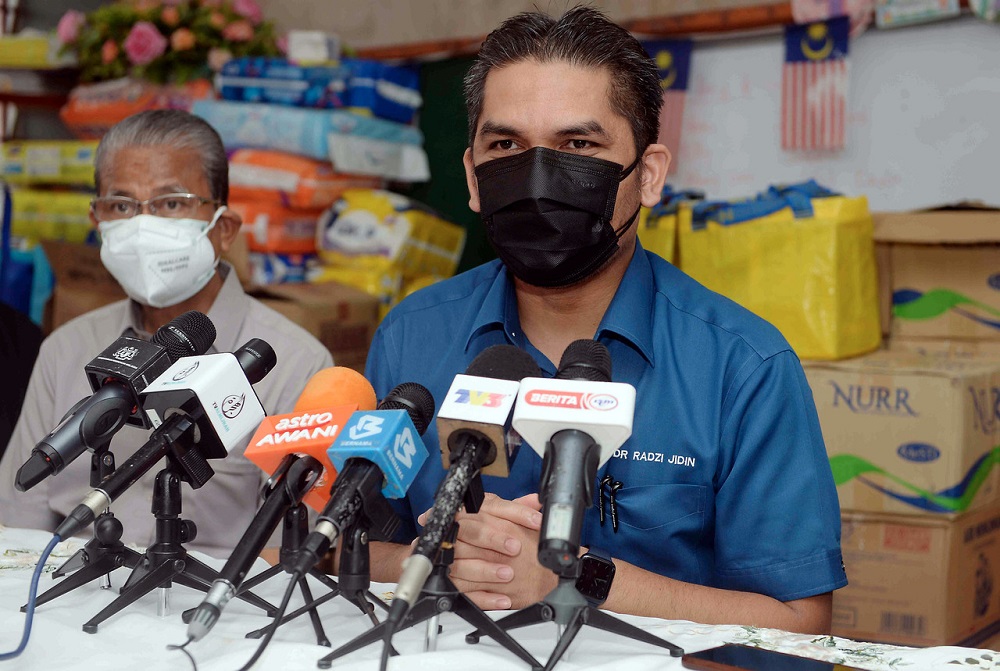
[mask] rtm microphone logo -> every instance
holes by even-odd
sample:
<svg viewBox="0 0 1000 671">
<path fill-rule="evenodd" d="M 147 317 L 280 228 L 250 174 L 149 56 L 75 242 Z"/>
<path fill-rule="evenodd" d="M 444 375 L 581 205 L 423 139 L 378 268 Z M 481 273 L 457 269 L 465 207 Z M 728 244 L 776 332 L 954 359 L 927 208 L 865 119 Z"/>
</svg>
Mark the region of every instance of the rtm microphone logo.
<svg viewBox="0 0 1000 671">
<path fill-rule="evenodd" d="M 358 423 L 350 428 L 349 435 L 352 440 L 357 440 L 370 437 L 379 434 L 382 430 L 382 426 L 384 419 L 381 417 L 370 415 L 364 415 L 359 419 Z"/>
<path fill-rule="evenodd" d="M 508 394 L 487 392 L 467 389 L 457 389 L 455 393 L 454 402 L 456 403 L 482 407 L 501 407 Z"/>
<path fill-rule="evenodd" d="M 394 448 L 394 453 L 397 459 L 408 468 L 412 468 L 413 458 L 417 450 L 412 433 L 409 428 L 404 428 L 402 432 L 395 437 Z"/>
<path fill-rule="evenodd" d="M 583 392 L 549 391 L 540 389 L 529 391 L 526 396 L 526 402 L 530 405 L 604 411 L 612 410 L 617 407 L 618 401 L 616 397 L 607 393 L 592 394 Z"/>
<path fill-rule="evenodd" d="M 138 348 L 131 346 L 123 346 L 112 355 L 113 358 L 120 361 L 129 361 L 135 358 L 135 357 L 139 352 Z"/>
</svg>

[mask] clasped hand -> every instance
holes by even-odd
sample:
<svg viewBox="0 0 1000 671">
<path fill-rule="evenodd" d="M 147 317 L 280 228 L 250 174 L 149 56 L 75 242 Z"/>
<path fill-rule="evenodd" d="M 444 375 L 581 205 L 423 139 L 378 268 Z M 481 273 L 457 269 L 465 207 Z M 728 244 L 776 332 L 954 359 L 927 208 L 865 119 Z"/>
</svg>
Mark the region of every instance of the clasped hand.
<svg viewBox="0 0 1000 671">
<path fill-rule="evenodd" d="M 474 514 L 460 512 L 456 517 L 459 529 L 450 576 L 455 585 L 483 610 L 520 609 L 539 601 L 557 585 L 557 577 L 537 562 L 537 551 L 542 518 L 541 507 L 537 494 L 530 494 L 511 501 L 487 493 L 479 512 Z M 420 524 L 425 524 L 429 514 L 428 510 L 417 519 Z"/>
</svg>

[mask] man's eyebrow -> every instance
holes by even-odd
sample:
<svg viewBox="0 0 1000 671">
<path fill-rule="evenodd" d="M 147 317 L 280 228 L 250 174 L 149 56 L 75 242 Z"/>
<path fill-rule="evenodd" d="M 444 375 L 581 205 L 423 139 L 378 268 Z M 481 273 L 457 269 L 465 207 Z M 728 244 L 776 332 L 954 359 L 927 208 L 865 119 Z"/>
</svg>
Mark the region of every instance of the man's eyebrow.
<svg viewBox="0 0 1000 671">
<path fill-rule="evenodd" d="M 598 135 L 604 138 L 611 137 L 599 122 L 592 120 L 558 130 L 555 135 L 559 137 L 586 136 Z"/>
<path fill-rule="evenodd" d="M 489 121 L 485 121 L 482 125 L 479 131 L 479 135 L 489 135 L 512 136 L 516 137 L 519 136 L 519 132 L 515 129 L 513 127 Z"/>
</svg>

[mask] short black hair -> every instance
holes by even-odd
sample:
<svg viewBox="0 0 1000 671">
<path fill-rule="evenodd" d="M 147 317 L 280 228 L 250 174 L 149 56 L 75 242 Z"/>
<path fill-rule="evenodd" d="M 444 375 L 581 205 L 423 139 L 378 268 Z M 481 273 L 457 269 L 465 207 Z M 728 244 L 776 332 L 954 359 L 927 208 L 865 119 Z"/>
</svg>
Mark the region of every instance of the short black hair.
<svg viewBox="0 0 1000 671">
<path fill-rule="evenodd" d="M 609 19 L 600 11 L 588 6 L 576 6 L 557 19 L 540 12 L 525 12 L 507 19 L 486 38 L 476 59 L 465 77 L 464 86 L 469 122 L 469 146 L 473 145 L 477 126 L 482 110 L 486 76 L 492 69 L 527 60 L 544 61 L 563 60 L 581 66 L 608 69 L 610 76 L 610 105 L 615 112 L 629 121 L 638 155 L 657 140 L 662 96 L 659 75 L 654 62 L 636 39 L 626 30 Z"/>
</svg>

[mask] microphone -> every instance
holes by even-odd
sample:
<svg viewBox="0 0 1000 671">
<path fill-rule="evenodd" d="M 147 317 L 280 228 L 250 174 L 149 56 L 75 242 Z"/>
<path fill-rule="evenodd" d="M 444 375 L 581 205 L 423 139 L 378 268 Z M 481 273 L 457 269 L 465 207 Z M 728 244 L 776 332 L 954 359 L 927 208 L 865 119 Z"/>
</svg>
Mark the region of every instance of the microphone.
<svg viewBox="0 0 1000 671">
<path fill-rule="evenodd" d="M 438 419 L 442 453 L 448 471 L 438 488 L 428 521 L 412 553 L 406 560 L 387 619 L 395 625 L 399 623 L 416 601 L 433 567 L 433 561 L 442 544 L 469 489 L 482 469 L 500 461 L 504 462 L 501 467 L 491 469 L 494 474 L 509 475 L 509 460 L 514 458 L 504 449 L 502 459 L 498 459 L 498 444 L 505 444 L 504 430 L 522 378 L 541 375 L 538 366 L 529 354 L 511 345 L 497 345 L 486 349 L 473 360 L 465 374 L 456 376 L 442 409 L 448 416 Z"/>
<path fill-rule="evenodd" d="M 221 571 L 218 578 L 214 580 L 204 599 L 194 612 L 188 626 L 187 635 L 190 640 L 197 641 L 204 637 L 214 626 L 226 605 L 233 597 L 269 538 L 290 507 L 298 505 L 305 493 L 311 490 L 324 470 L 323 464 L 309 455 L 288 454 L 279 469 L 269 480 L 265 488 L 267 493 L 263 503 Z"/>
<path fill-rule="evenodd" d="M 230 450 L 243 447 L 266 414 L 251 385 L 259 381 L 271 370 L 276 362 L 274 351 L 264 340 L 254 338 L 234 353 L 223 353 L 183 358 L 174 364 L 148 386 L 140 397 L 141 405 L 155 428 L 146 443 L 123 464 L 94 488 L 57 528 L 55 533 L 63 539 L 77 533 L 165 456 L 171 455 L 193 489 L 201 488 L 215 473 L 206 459 L 225 457 Z"/>
<path fill-rule="evenodd" d="M 296 403 L 295 412 L 264 418 L 243 455 L 271 476 L 263 488 L 265 500 L 189 622 L 188 637 L 194 641 L 200 640 L 214 627 L 227 603 L 234 597 L 249 570 L 280 521 L 290 508 L 304 501 L 320 511 L 329 496 L 329 488 L 321 485 L 336 476 L 327 454 L 328 447 L 355 410 L 372 410 L 375 406 L 375 393 L 369 382 L 358 372 L 345 367 L 329 367 L 319 371 L 309 380 Z"/>
<path fill-rule="evenodd" d="M 114 436 L 126 423 L 150 429 L 148 419 L 141 412 L 140 395 L 149 384 L 181 357 L 204 354 L 215 340 L 216 330 L 208 317 L 198 311 L 190 311 L 177 317 L 162 327 L 147 341 L 129 336 L 120 337 L 84 367 L 85 373 L 94 393 L 76 404 L 52 431 L 34 447 L 29 458 L 19 469 L 15 477 L 15 487 L 20 491 L 27 491 L 49 476 L 57 474 L 86 450 L 94 451 L 105 448 Z"/>
<path fill-rule="evenodd" d="M 329 458 L 338 473 L 330 493 L 330 500 L 322 510 L 315 527 L 285 567 L 287 572 L 303 574 L 316 564 L 345 529 L 363 519 L 371 539 L 388 541 L 398 528 L 399 520 L 386 498 L 403 498 L 427 458 L 427 448 L 419 437 L 424 433 L 434 414 L 434 399 L 426 388 L 416 383 L 404 383 L 393 389 L 374 412 L 355 412 L 328 451 Z"/>
<path fill-rule="evenodd" d="M 538 562 L 558 574 L 576 565 L 584 513 L 592 503 L 592 489 L 597 471 L 631 435 L 635 403 L 635 388 L 628 384 L 610 382 L 611 370 L 610 356 L 603 344 L 590 340 L 577 340 L 570 344 L 564 353 L 555 379 L 534 378 L 522 380 L 512 422 L 514 427 L 544 460 L 538 495 L 544 509 L 538 548 Z"/>
<path fill-rule="evenodd" d="M 329 367 L 319 371 L 309 380 L 295 404 L 293 412 L 264 418 L 243 454 L 266 473 L 274 473 L 288 454 L 308 455 L 320 462 L 324 471 L 301 500 L 319 513 L 329 499 L 331 484 L 336 475 L 327 453 L 330 446 L 355 411 L 370 411 L 376 407 L 376 396 L 371 384 L 359 373 L 347 367 Z"/>
</svg>

